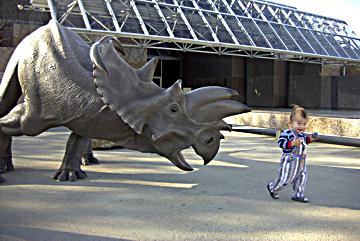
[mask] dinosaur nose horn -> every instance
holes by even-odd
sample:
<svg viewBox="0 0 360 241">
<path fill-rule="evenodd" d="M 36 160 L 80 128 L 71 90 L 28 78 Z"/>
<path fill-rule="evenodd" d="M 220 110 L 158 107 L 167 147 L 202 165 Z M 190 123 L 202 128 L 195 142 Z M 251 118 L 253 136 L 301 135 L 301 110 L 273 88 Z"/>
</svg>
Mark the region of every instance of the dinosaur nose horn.
<svg viewBox="0 0 360 241">
<path fill-rule="evenodd" d="M 220 120 L 228 116 L 239 114 L 251 111 L 249 107 L 237 101 L 230 99 L 238 95 L 237 92 L 229 88 L 212 86 L 213 87 L 206 87 L 200 88 L 190 92 L 186 93 L 186 108 L 188 113 L 191 118 L 198 122 L 202 123 L 216 121 Z"/>
</svg>

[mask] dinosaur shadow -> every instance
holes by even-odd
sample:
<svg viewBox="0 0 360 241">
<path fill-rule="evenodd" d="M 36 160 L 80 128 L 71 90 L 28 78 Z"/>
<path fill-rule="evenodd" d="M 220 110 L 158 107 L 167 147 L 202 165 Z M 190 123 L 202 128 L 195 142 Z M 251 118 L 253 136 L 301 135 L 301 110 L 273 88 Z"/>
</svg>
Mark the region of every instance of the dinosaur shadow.
<svg viewBox="0 0 360 241">
<path fill-rule="evenodd" d="M 70 241 L 130 241 L 130 239 L 126 239 L 112 238 L 94 235 L 82 234 L 66 232 L 51 230 L 44 228 L 37 228 L 21 227 L 23 228 L 7 226 L 2 226 L 1 229 L 0 240 L 15 240 L 38 241 L 46 241 L 50 240 L 55 241 L 65 241 L 63 240 Z M 32 237 L 28 233 L 37 234 Z"/>
</svg>

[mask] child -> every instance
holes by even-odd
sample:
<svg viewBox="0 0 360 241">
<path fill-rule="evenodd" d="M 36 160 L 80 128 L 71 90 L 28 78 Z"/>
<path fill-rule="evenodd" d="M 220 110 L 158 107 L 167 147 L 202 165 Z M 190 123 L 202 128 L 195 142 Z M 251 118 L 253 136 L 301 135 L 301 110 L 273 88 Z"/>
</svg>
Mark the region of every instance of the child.
<svg viewBox="0 0 360 241">
<path fill-rule="evenodd" d="M 292 200 L 306 203 L 308 200 L 304 195 L 307 180 L 306 157 L 305 149 L 308 144 L 318 139 L 317 135 L 314 134 L 309 136 L 305 136 L 304 132 L 308 121 L 308 117 L 304 108 L 296 105 L 292 109 L 290 116 L 290 129 L 287 129 L 282 132 L 278 140 L 278 145 L 283 151 L 280 161 L 281 165 L 278 171 L 278 177 L 267 185 L 267 188 L 272 198 L 276 199 L 280 198 L 278 192 L 285 186 L 291 182 L 293 185 L 293 195 Z"/>
</svg>

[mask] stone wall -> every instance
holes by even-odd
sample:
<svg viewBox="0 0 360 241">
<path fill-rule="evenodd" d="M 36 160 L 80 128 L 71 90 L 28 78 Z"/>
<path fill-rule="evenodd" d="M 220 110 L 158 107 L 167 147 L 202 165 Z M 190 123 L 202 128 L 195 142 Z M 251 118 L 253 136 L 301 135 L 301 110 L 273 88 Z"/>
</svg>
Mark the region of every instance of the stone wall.
<svg viewBox="0 0 360 241">
<path fill-rule="evenodd" d="M 309 132 L 318 132 L 323 135 L 335 135 L 340 136 L 360 138 L 360 119 L 353 118 L 349 118 L 318 116 L 311 116 L 311 113 L 308 114 L 310 115 L 307 130 Z M 225 121 L 232 124 L 250 126 L 266 128 L 273 128 L 278 130 L 282 130 L 288 128 L 289 121 L 289 117 L 290 109 L 288 113 L 284 112 L 268 111 L 259 111 L 261 110 L 247 113 L 226 118 Z"/>
</svg>

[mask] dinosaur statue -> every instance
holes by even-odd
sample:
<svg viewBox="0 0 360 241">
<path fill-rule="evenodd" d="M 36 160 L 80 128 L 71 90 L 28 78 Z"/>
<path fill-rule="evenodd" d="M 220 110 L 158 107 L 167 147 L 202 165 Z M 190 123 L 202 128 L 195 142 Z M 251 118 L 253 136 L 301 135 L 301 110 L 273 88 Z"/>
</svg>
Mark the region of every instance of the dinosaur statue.
<svg viewBox="0 0 360 241">
<path fill-rule="evenodd" d="M 221 120 L 225 117 L 250 111 L 249 107 L 231 99 L 238 94 L 232 89 L 221 87 L 204 87 L 186 93 L 182 92 L 180 79 L 167 89 L 161 88 L 152 81 L 157 61 L 155 57 L 139 69 L 136 69 L 127 64 L 122 57 L 123 51 L 119 41 L 111 37 L 104 37 L 90 47 L 78 34 L 52 20 L 46 25 L 41 27 L 29 35 L 18 45 L 7 65 L 0 87 L 0 128 L 2 135 L 13 136 L 25 135 L 35 136 L 53 127 L 64 126 L 72 131 L 67 142 L 65 154 L 61 165 L 54 178 L 62 181 L 86 178 L 86 173 L 80 169 L 82 155 L 85 151 L 89 138 L 106 139 L 117 143 L 126 148 L 143 152 L 155 153 L 168 159 L 177 167 L 186 171 L 193 170 L 180 152 L 184 149 L 192 146 L 197 155 L 202 156 L 205 165 L 212 160 L 219 150 L 220 140 L 224 138 L 220 130 L 231 130 L 231 126 Z M 24 102 L 18 104 L 18 97 L 24 95 Z"/>
</svg>

